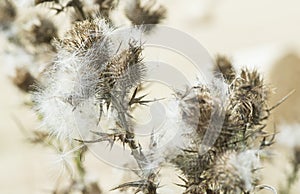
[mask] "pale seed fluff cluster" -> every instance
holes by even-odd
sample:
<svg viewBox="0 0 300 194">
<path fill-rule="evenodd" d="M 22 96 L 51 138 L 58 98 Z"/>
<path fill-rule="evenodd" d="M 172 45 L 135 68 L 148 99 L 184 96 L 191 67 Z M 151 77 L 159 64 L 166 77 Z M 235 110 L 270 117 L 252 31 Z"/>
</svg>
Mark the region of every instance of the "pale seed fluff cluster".
<svg viewBox="0 0 300 194">
<path fill-rule="evenodd" d="M 98 19 L 93 19 L 75 23 L 72 29 L 67 33 L 63 39 L 56 41 L 56 45 L 57 53 L 55 61 L 50 66 L 46 68 L 42 76 L 41 82 L 34 96 L 35 107 L 42 118 L 43 125 L 54 135 L 63 139 L 85 138 L 89 135 L 90 131 L 96 131 L 103 108 L 111 106 L 118 107 L 114 102 L 119 101 L 123 102 L 127 94 L 132 87 L 139 83 L 141 79 L 144 67 L 140 62 L 141 46 L 134 37 L 130 38 L 133 34 L 114 34 L 114 29 L 107 24 L 104 20 Z M 111 97 L 114 96 L 114 101 Z"/>
<path fill-rule="evenodd" d="M 247 192 L 253 191 L 254 187 L 253 185 L 257 184 L 258 179 L 257 178 L 257 169 L 261 168 L 260 164 L 257 150 L 248 150 L 238 153 L 234 151 L 228 151 L 217 157 L 214 168 L 209 169 L 206 173 L 209 178 L 208 181 L 210 182 L 211 186 L 215 191 L 228 193 L 231 194 Z"/>
<path fill-rule="evenodd" d="M 295 149 L 293 148 L 300 148 L 300 140 L 299 142 L 300 136 L 300 125 L 299 123 L 295 123 L 293 124 L 282 124 L 278 127 L 282 130 L 281 131 L 278 135 L 278 142 L 285 146 Z"/>
</svg>

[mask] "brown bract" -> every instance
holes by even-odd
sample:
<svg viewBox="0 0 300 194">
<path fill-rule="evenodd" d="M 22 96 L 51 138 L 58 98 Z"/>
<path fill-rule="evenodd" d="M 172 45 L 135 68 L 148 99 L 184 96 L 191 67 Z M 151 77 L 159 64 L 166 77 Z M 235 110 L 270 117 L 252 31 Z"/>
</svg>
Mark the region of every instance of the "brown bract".
<svg viewBox="0 0 300 194">
<path fill-rule="evenodd" d="M 67 32 L 67 33 L 63 39 L 57 42 L 57 47 L 60 47 L 65 49 L 71 52 L 78 50 L 76 49 L 85 50 L 92 47 L 92 45 L 103 37 L 102 29 L 101 29 L 99 24 L 99 20 L 84 20 L 86 21 L 75 22 L 71 30 Z"/>
</svg>

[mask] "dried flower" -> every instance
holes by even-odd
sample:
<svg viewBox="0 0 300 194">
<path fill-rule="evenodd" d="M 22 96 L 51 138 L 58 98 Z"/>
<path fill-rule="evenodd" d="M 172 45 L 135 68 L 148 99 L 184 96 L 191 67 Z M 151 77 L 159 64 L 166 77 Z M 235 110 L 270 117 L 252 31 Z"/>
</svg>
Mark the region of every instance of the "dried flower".
<svg viewBox="0 0 300 194">
<path fill-rule="evenodd" d="M 0 2 L 0 26 L 1 26 L 5 27 L 9 25 L 15 20 L 17 13 L 16 9 L 14 5 L 11 0 L 4 0 Z"/>
<path fill-rule="evenodd" d="M 36 82 L 36 80 L 27 69 L 23 68 L 17 68 L 16 70 L 16 74 L 14 78 L 13 77 L 13 82 L 17 87 L 26 92 L 28 92 L 32 90 L 33 89 L 32 87 Z"/>
<path fill-rule="evenodd" d="M 227 82 L 230 84 L 234 79 L 236 75 L 235 69 L 231 63 L 231 61 L 224 56 L 217 56 L 216 60 L 215 69 L 215 73 L 221 73 L 226 81 Z M 218 76 L 217 74 L 216 76 Z"/>
<path fill-rule="evenodd" d="M 259 160 L 257 151 L 253 150 L 248 150 L 240 153 L 232 152 L 233 151 L 228 151 L 221 155 L 217 157 L 214 164 L 205 172 L 202 178 L 208 181 L 203 184 L 207 184 L 210 189 L 213 190 L 230 194 L 239 193 L 247 193 L 253 191 L 258 182 L 258 178 L 256 172 L 260 166 L 259 164 Z"/>
<path fill-rule="evenodd" d="M 196 130 L 196 132 L 199 136 L 198 137 L 200 140 L 204 135 L 209 125 L 211 118 L 213 106 L 213 100 L 209 90 L 206 86 L 199 86 L 193 88 L 185 94 L 181 94 L 179 98 L 181 98 L 180 103 L 180 107 L 182 110 L 182 118 L 188 126 Z"/>
<path fill-rule="evenodd" d="M 229 97 L 224 120 L 223 128 L 217 141 L 218 147 L 233 147 L 236 149 L 242 148 L 245 146 L 254 146 L 251 145 L 256 138 L 261 137 L 260 140 L 263 136 L 262 130 L 264 127 L 264 121 L 268 118 L 269 114 L 267 103 L 268 95 L 269 90 L 265 86 L 260 76 L 256 71 L 242 70 L 239 77 L 236 77 L 229 87 Z"/>
<path fill-rule="evenodd" d="M 34 48 L 34 52 L 37 53 L 41 52 L 41 48 L 46 47 L 54 50 L 54 48 L 51 44 L 54 39 L 58 36 L 57 32 L 58 32 L 57 28 L 51 20 L 45 17 L 45 16 L 38 13 L 33 13 L 30 17 L 26 17 L 22 22 L 21 29 L 19 33 L 19 38 L 20 36 L 21 41 L 25 48 L 33 50 Z M 47 53 L 49 49 L 46 49 Z"/>
<path fill-rule="evenodd" d="M 96 19 L 91 21 L 90 20 L 75 23 L 73 29 L 69 31 L 64 39 L 57 41 L 57 55 L 55 63 L 46 69 L 44 73 L 44 83 L 41 83 L 40 89 L 35 95 L 36 108 L 43 117 L 44 124 L 50 131 L 59 137 L 66 138 L 78 138 L 78 132 L 85 137 L 91 131 L 95 131 L 104 102 L 109 106 L 111 102 L 118 112 L 125 111 L 120 107 L 125 107 L 125 100 L 127 92 L 140 81 L 144 67 L 140 62 L 141 47 L 137 46 L 135 42 L 127 42 L 127 45 L 117 49 L 116 41 L 113 41 L 110 35 L 112 29 L 102 20 Z M 113 96 L 115 100 L 111 100 Z"/>
<path fill-rule="evenodd" d="M 166 16 L 166 9 L 161 5 L 160 5 L 156 8 L 155 9 L 156 0 L 147 0 L 143 5 L 141 1 L 142 0 L 131 0 L 131 3 L 127 5 L 126 4 L 125 13 L 128 19 L 135 25 L 145 25 L 145 30 L 148 31 L 154 26 L 151 25 L 159 24 Z"/>
<path fill-rule="evenodd" d="M 57 45 L 58 49 L 63 49 L 72 52 L 79 50 L 86 51 L 87 49 L 91 49 L 93 45 L 97 42 L 100 44 L 101 43 L 100 41 L 106 42 L 105 41 L 106 36 L 110 34 L 112 30 L 109 26 L 105 21 L 98 18 L 97 18 L 93 20 L 87 20 L 80 22 L 76 22 L 70 31 L 67 32 L 65 36 L 62 40 L 56 42 L 56 47 Z M 106 46 L 103 42 L 101 46 Z M 104 47 L 103 50 L 105 49 Z"/>
<path fill-rule="evenodd" d="M 94 130 L 97 126 L 99 112 L 95 100 L 95 95 L 100 72 L 109 58 L 107 56 L 107 50 L 101 48 L 101 43 L 96 41 L 97 46 L 91 44 L 91 41 L 88 46 L 85 40 L 81 37 L 87 34 L 78 35 L 83 28 L 79 28 L 87 24 L 83 21 L 83 25 L 77 24 L 69 34 L 73 35 L 73 37 L 67 38 L 59 42 L 57 48 L 58 52 L 56 62 L 44 72 L 45 81 L 40 87 L 39 91 L 35 93 L 36 108 L 43 117 L 43 122 L 50 131 L 59 137 L 64 138 L 80 138 L 76 135 L 76 131 L 83 135 L 87 135 L 90 130 Z M 99 36 L 96 32 L 92 31 L 88 36 Z M 104 23 L 99 23 L 98 28 L 106 24 Z M 97 25 L 88 24 L 89 27 L 94 27 Z"/>
<path fill-rule="evenodd" d="M 99 6 L 99 11 L 102 17 L 107 18 L 105 19 L 110 20 L 110 15 L 112 10 L 116 8 L 119 2 L 119 0 L 94 0 L 95 4 L 98 4 Z"/>
<path fill-rule="evenodd" d="M 269 110 L 267 105 L 268 91 L 259 75 L 256 71 L 242 70 L 238 77 L 230 67 L 228 71 L 224 70 L 220 72 L 224 75 L 226 82 L 230 83 L 227 88 L 229 95 L 227 100 L 223 103 L 218 99 L 218 95 L 213 94 L 215 89 L 200 85 L 194 87 L 184 94 L 179 95 L 180 105 L 182 112 L 182 118 L 186 125 L 185 127 L 189 127 L 193 129 L 188 135 L 189 139 L 182 151 L 171 162 L 183 173 L 185 185 L 181 185 L 186 188 L 186 193 L 218 193 L 222 192 L 227 193 L 246 193 L 254 190 L 257 180 L 253 173 L 258 166 L 258 151 L 251 151 L 271 145 L 271 143 L 266 143 L 265 139 L 267 135 L 262 129 L 265 127 L 264 122 L 269 116 Z M 199 146 L 206 145 L 207 139 L 212 142 L 211 137 L 217 135 L 215 143 L 211 145 L 206 152 L 199 152 Z M 222 129 L 217 133 L 217 127 L 215 121 L 217 117 L 223 118 Z M 219 116 L 224 112 L 224 118 Z M 207 133 L 211 134 L 206 137 Z"/>
</svg>

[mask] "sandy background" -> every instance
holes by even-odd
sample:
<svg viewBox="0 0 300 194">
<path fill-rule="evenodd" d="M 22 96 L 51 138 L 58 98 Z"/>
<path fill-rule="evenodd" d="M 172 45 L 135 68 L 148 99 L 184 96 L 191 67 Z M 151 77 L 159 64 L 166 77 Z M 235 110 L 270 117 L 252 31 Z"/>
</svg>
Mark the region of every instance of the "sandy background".
<svg viewBox="0 0 300 194">
<path fill-rule="evenodd" d="M 300 57 L 300 1 L 296 0 L 275 1 L 271 0 L 253 0 L 249 1 L 233 0 L 162 0 L 161 2 L 168 8 L 168 15 L 165 24 L 188 33 L 197 39 L 213 56 L 219 53 L 228 55 L 237 67 L 242 66 L 255 67 L 261 70 L 271 84 L 276 90 L 271 102 L 275 102 L 293 89 L 298 89 L 290 99 L 275 111 L 271 125 L 278 125 L 282 122 L 300 123 Z M 31 146 L 25 143 L 24 137 L 20 125 L 26 129 L 33 129 L 38 126 L 34 114 L 23 105 L 24 97 L 22 93 L 13 86 L 7 75 L 7 67 L 1 63 L 0 71 L 0 193 L 7 194 L 32 194 L 47 193 L 55 176 L 52 172 L 48 154 L 41 148 Z M 122 181 L 123 170 L 116 169 L 98 160 L 92 155 L 88 155 L 87 160 L 92 167 L 91 176 L 99 180 L 104 193 Z M 277 151 L 272 164 L 267 166 L 264 172 L 265 179 L 263 182 L 277 187 L 282 182 L 285 171 L 289 170 L 287 162 L 291 153 L 287 148 L 275 144 Z M 294 187 L 293 194 L 300 193 L 300 184 L 298 180 L 298 185 Z M 178 182 L 177 178 L 166 181 L 173 182 Z M 166 191 L 162 193 L 170 193 L 173 191 Z"/>
</svg>

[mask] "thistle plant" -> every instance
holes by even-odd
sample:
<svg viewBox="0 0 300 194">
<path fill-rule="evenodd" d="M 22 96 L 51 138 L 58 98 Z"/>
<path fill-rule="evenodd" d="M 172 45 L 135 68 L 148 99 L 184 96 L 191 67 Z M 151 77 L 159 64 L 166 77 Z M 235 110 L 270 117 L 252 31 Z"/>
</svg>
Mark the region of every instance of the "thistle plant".
<svg viewBox="0 0 300 194">
<path fill-rule="evenodd" d="M 0 8 L 1 12 L 0 17 L 0 26 L 5 28 L 12 22 L 13 22 L 16 17 L 17 13 L 15 6 L 10 0 L 5 0 L 0 3 Z"/>
<path fill-rule="evenodd" d="M 242 69 L 237 71 L 226 57 L 220 56 L 215 60 L 213 75 L 218 82 L 211 84 L 200 83 L 187 87 L 185 91 L 175 88 L 173 101 L 169 102 L 170 113 L 168 119 L 167 132 L 176 129 L 180 139 L 161 148 L 165 134 L 156 133 L 154 128 L 149 139 L 149 150 L 145 149 L 137 135 L 137 128 L 133 111 L 156 101 L 143 94 L 145 79 L 149 66 L 144 60 L 144 48 L 143 35 L 151 33 L 166 16 L 166 8 L 157 4 L 154 0 L 145 1 L 131 0 L 124 8 L 124 16 L 132 23 L 131 30 L 124 34 L 119 33 L 120 28 L 114 21 L 110 14 L 120 5 L 118 0 L 94 0 L 95 9 L 90 10 L 84 1 L 76 0 L 63 1 L 57 0 L 35 0 L 36 7 L 44 5 L 58 15 L 68 13 L 71 27 L 61 36 L 59 32 L 63 31 L 50 20 L 41 15 L 36 14 L 37 22 L 22 32 L 18 41 L 13 42 L 32 55 L 35 65 L 45 52 L 39 52 L 42 44 L 47 46 L 45 50 L 54 53 L 49 62 L 36 77 L 23 69 L 17 73 L 16 85 L 32 96 L 32 107 L 36 112 L 42 124 L 42 130 L 33 132 L 29 139 L 32 144 L 41 144 L 57 153 L 68 174 L 68 183 L 66 187 L 57 186 L 52 193 L 73 193 L 92 194 L 101 193 L 101 183 L 87 181 L 84 159 L 90 145 L 108 142 L 111 148 L 119 144 L 130 152 L 137 166 L 134 170 L 139 179 L 111 186 L 113 190 L 150 194 L 159 193 L 160 169 L 167 165 L 171 166 L 180 173 L 178 186 L 183 187 L 185 194 L 212 193 L 254 193 L 263 188 L 272 188 L 261 184 L 260 173 L 262 165 L 260 156 L 264 154 L 264 150 L 273 144 L 275 135 L 264 130 L 270 114 L 274 107 L 267 106 L 270 91 L 261 75 L 256 70 Z M 221 81 L 222 89 L 218 85 Z"/>
<path fill-rule="evenodd" d="M 190 144 L 176 157 L 171 162 L 182 171 L 183 175 L 181 178 L 184 182 L 182 186 L 186 188 L 186 193 L 253 193 L 259 184 L 259 177 L 257 172 L 260 168 L 260 156 L 264 148 L 270 146 L 273 142 L 272 135 L 264 132 L 265 122 L 269 115 L 270 109 L 267 105 L 268 89 L 264 84 L 262 79 L 256 71 L 242 70 L 239 75 L 234 71 L 232 65 L 227 61 L 224 62 L 224 57 L 217 60 L 217 66 L 221 67 L 221 71 L 224 75 L 225 81 L 229 84 L 227 89 L 229 97 L 225 107 L 220 108 L 218 102 L 221 102 L 211 94 L 210 89 L 205 86 L 198 86 L 194 88 L 196 95 L 191 97 L 185 95 L 181 96 L 183 110 L 182 119 L 190 126 L 194 127 L 190 135 Z M 221 131 L 213 146 L 210 147 L 207 152 L 202 153 L 199 149 L 203 143 L 204 134 L 209 130 L 214 133 L 216 126 L 210 125 L 212 116 L 216 114 L 221 115 L 223 110 L 225 115 Z"/>
</svg>

